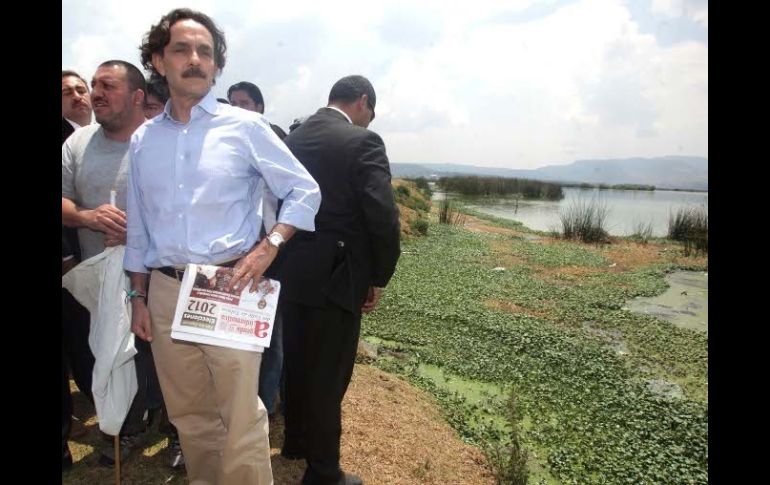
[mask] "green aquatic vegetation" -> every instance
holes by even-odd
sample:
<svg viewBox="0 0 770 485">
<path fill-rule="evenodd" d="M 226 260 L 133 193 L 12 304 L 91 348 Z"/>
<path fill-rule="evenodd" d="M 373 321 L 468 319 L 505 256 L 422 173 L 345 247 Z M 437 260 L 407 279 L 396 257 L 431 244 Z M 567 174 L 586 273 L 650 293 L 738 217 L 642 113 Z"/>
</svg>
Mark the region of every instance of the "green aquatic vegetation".
<svg viewBox="0 0 770 485">
<path fill-rule="evenodd" d="M 511 248 L 512 254 L 521 256 L 527 259 L 530 263 L 547 267 L 570 266 L 577 266 L 596 267 L 609 265 L 609 262 L 605 258 L 596 252 L 585 248 L 580 245 L 567 242 L 556 242 L 548 244 L 535 244 L 525 241 L 517 241 L 512 244 Z"/>
<path fill-rule="evenodd" d="M 376 311 L 364 319 L 362 334 L 403 344 L 398 350 L 376 362 L 380 367 L 405 376 L 437 397 L 449 421 L 466 440 L 483 448 L 504 442 L 508 433 L 500 423 L 506 409 L 498 397 L 477 401 L 448 390 L 453 384 L 420 375 L 420 364 L 431 364 L 458 378 L 519 390 L 517 399 L 525 420 L 521 433 L 524 447 L 535 451 L 550 473 L 564 483 L 706 483 L 708 470 L 707 337 L 654 318 L 624 310 L 625 301 L 636 296 L 652 296 L 665 292 L 665 264 L 617 274 L 599 270 L 609 264 L 599 252 L 578 243 L 545 244 L 502 235 L 476 234 L 456 227 L 432 224 L 427 238 L 406 242 L 398 268 Z M 563 279 L 543 277 L 545 269 L 576 266 L 591 269 L 585 274 Z M 652 378 L 681 385 L 682 397 L 660 395 L 647 383 Z M 520 259 L 522 263 L 494 270 L 501 250 Z M 499 308 L 489 302 L 505 302 L 516 307 Z"/>
</svg>

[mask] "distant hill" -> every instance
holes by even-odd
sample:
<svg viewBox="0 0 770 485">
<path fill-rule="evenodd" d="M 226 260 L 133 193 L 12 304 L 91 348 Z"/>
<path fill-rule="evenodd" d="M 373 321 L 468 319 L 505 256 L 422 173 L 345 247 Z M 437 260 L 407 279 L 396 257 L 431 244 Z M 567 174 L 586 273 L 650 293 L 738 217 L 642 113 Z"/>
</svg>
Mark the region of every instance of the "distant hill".
<svg viewBox="0 0 770 485">
<path fill-rule="evenodd" d="M 703 157 L 669 156 L 665 157 L 594 160 L 581 160 L 565 165 L 552 165 L 530 170 L 524 170 L 441 163 L 442 164 L 391 163 L 393 177 L 403 177 L 467 175 L 494 176 L 534 179 L 549 181 L 587 183 L 652 185 L 658 188 L 702 190 L 708 190 L 708 159 Z"/>
</svg>

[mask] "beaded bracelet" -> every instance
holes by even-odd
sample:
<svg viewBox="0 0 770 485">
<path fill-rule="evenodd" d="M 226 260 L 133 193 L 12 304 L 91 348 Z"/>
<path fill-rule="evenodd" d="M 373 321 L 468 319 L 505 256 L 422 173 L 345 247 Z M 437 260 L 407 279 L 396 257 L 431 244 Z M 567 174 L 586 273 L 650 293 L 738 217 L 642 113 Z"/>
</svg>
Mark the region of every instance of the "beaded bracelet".
<svg viewBox="0 0 770 485">
<path fill-rule="evenodd" d="M 140 293 L 135 290 L 131 290 L 127 292 L 126 301 L 136 298 L 144 298 L 146 302 L 147 296 L 147 295 L 143 293 Z"/>
</svg>

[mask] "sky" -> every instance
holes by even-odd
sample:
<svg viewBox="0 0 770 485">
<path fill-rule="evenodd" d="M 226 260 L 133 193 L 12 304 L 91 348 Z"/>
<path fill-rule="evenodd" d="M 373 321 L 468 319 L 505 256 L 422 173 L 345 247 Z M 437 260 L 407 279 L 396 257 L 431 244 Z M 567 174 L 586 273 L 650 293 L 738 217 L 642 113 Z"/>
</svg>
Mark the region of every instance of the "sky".
<svg viewBox="0 0 770 485">
<path fill-rule="evenodd" d="M 679 155 L 708 157 L 708 0 L 475 0 L 471 2 L 323 0 L 252 1 L 242 0 L 191 0 L 183 4 L 165 0 L 62 0 L 62 69 L 74 69 L 89 81 L 101 61 L 121 58 L 140 67 L 138 47 L 150 27 L 173 8 L 189 7 L 210 15 L 227 37 L 227 62 L 213 89 L 217 97 L 226 97 L 227 87 L 242 80 L 258 84 L 266 100 L 265 117 L 287 130 L 293 119 L 311 114 L 326 103 L 331 85 L 348 74 L 362 74 L 372 82 L 377 95 L 376 118 L 369 128 L 383 137 L 391 163 L 451 163 L 522 169 L 571 163 L 575 160 Z"/>
</svg>

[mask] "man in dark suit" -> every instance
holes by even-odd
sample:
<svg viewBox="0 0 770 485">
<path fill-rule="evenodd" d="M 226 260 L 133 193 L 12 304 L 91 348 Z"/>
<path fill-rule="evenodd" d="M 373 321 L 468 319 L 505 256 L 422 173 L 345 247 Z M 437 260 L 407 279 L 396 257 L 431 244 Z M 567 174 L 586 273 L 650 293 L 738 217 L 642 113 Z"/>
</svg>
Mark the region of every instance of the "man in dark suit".
<svg viewBox="0 0 770 485">
<path fill-rule="evenodd" d="M 80 391 L 92 401 L 91 385 L 94 362 L 94 357 L 88 345 L 88 336 L 90 328 L 90 316 L 87 310 L 75 300 L 67 290 L 62 289 L 62 470 L 72 467 L 72 458 L 67 442 L 71 434 L 73 409 L 69 383 L 69 373 L 70 369 Z M 86 81 L 74 71 L 62 70 L 62 144 L 78 128 L 90 124 L 92 113 L 90 95 Z M 62 226 L 62 276 L 80 261 L 80 250 L 76 229 Z"/>
<path fill-rule="evenodd" d="M 366 129 L 373 119 L 376 96 L 371 83 L 363 76 L 348 76 L 335 83 L 330 92 L 328 106 L 320 109 L 286 137 L 285 143 L 318 183 L 322 194 L 321 206 L 315 220 L 315 233 L 296 233 L 275 265 L 282 285 L 281 297 L 284 320 L 284 360 L 286 371 L 286 417 L 285 438 L 282 455 L 288 458 L 306 458 L 307 466 L 303 479 L 303 484 L 362 484 L 360 477 L 345 473 L 340 469 L 341 402 L 351 379 L 360 329 L 361 314 L 374 310 L 381 293 L 393 274 L 400 254 L 399 212 L 392 196 L 390 168 L 383 141 L 377 134 Z"/>
<path fill-rule="evenodd" d="M 68 70 L 62 70 L 62 144 L 75 129 L 91 123 L 92 113 L 92 109 L 88 84 L 79 74 L 74 71 Z M 69 124 L 69 128 L 64 127 L 65 124 Z"/>
<path fill-rule="evenodd" d="M 62 70 L 62 145 L 77 128 L 90 124 L 92 116 L 92 109 L 88 85 L 84 78 L 74 71 L 68 70 Z M 67 247 L 68 256 L 74 256 L 78 261 L 80 256 L 76 229 L 63 227 L 63 238 L 67 237 L 67 244 L 63 248 Z"/>
<path fill-rule="evenodd" d="M 62 145 L 66 139 L 73 133 L 75 128 L 63 117 L 62 118 Z"/>
</svg>

